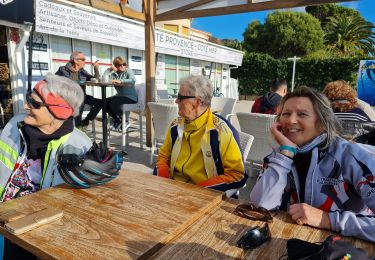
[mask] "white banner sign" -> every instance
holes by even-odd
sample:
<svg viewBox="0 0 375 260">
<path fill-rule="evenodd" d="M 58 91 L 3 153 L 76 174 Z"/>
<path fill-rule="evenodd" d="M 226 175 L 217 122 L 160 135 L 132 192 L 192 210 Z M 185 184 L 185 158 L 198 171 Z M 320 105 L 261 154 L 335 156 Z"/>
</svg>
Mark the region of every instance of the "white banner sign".
<svg viewBox="0 0 375 260">
<path fill-rule="evenodd" d="M 144 50 L 145 46 L 144 35 L 144 26 L 109 17 L 99 15 L 71 7 L 43 0 L 36 0 L 36 31 L 49 34 L 107 44 Z"/>
<path fill-rule="evenodd" d="M 36 31 L 43 33 L 78 39 L 141 50 L 145 50 L 145 38 L 144 25 L 136 24 L 130 22 L 101 15 L 45 0 L 36 0 Z M 238 65 L 242 64 L 243 53 L 238 51 L 222 47 L 211 43 L 207 43 L 193 40 L 160 30 L 156 30 L 155 35 L 155 40 L 156 52 L 177 56 L 191 58 L 219 63 Z"/>
<path fill-rule="evenodd" d="M 220 46 L 208 43 L 198 41 L 194 41 L 177 35 L 171 34 L 157 29 L 155 37 L 156 52 L 185 57 L 214 62 L 219 63 L 238 65 L 242 64 L 243 53 L 238 51 L 222 48 Z"/>
</svg>

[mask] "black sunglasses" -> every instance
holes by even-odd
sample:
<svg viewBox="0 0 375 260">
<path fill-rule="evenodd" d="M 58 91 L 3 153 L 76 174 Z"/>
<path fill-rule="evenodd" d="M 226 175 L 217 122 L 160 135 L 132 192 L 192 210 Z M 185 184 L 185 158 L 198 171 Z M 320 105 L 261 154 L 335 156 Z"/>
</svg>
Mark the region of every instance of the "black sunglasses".
<svg viewBox="0 0 375 260">
<path fill-rule="evenodd" d="M 43 106 L 48 107 L 49 105 L 42 102 L 36 101 L 36 100 L 32 98 L 31 93 L 32 95 L 32 92 L 28 92 L 26 95 L 26 101 L 31 107 L 35 109 L 39 109 Z"/>
<path fill-rule="evenodd" d="M 186 96 L 179 94 L 177 96 L 178 101 L 179 100 L 189 99 L 192 98 L 196 98 L 196 96 Z"/>
<path fill-rule="evenodd" d="M 30 92 L 27 92 L 26 97 L 26 102 L 34 109 L 39 109 L 43 106 L 48 108 L 48 107 L 53 106 L 64 107 L 68 107 L 64 105 L 52 104 L 47 104 L 43 102 L 36 101 L 36 100 L 32 98 L 31 94 L 32 94 L 31 90 Z M 34 92 L 35 93 L 43 100 L 43 98 L 38 94 L 40 93 Z"/>
<path fill-rule="evenodd" d="M 273 223 L 273 218 L 269 211 L 266 209 L 262 207 L 257 207 L 253 204 L 249 203 L 250 204 L 242 204 L 237 206 L 233 213 L 238 216 L 246 218 L 257 221 L 264 221 L 269 223 Z"/>
<path fill-rule="evenodd" d="M 249 249 L 254 249 L 261 245 L 265 242 L 271 239 L 271 235 L 268 224 L 267 222 L 266 224 L 262 229 L 258 226 L 254 227 L 247 231 L 245 233 L 237 242 L 237 247 L 239 247 L 246 250 Z"/>
</svg>

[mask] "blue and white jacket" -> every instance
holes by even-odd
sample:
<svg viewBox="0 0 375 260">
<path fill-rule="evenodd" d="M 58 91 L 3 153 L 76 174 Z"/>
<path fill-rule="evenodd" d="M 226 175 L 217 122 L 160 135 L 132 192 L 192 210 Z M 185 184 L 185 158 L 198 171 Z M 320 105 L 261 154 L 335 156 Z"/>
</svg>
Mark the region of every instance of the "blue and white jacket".
<svg viewBox="0 0 375 260">
<path fill-rule="evenodd" d="M 304 146 L 304 150 L 312 151 L 311 160 L 306 179 L 304 194 L 304 203 L 328 212 L 331 224 L 332 230 L 346 236 L 354 236 L 374 242 L 375 240 L 375 147 L 350 142 L 338 137 L 326 148 L 317 147 L 325 136 L 325 133 L 315 139 L 308 145 L 309 149 Z M 259 177 L 257 182 L 250 195 L 251 201 L 257 205 L 270 209 L 277 209 L 286 210 L 290 204 L 300 203 L 299 184 L 298 174 L 292 159 L 291 159 L 275 151 L 265 158 L 264 168 Z"/>
</svg>

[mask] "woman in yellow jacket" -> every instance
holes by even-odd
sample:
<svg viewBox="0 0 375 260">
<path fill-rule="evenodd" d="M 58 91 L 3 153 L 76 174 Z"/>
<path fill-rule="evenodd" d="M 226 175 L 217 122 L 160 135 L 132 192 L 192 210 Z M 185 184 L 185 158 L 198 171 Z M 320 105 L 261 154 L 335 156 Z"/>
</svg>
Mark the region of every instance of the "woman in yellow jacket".
<svg viewBox="0 0 375 260">
<path fill-rule="evenodd" d="M 162 177 L 169 178 L 210 188 L 222 191 L 241 188 L 245 185 L 247 178 L 245 170 L 237 131 L 224 119 L 212 113 L 210 108 L 212 96 L 212 86 L 210 81 L 204 76 L 190 76 L 180 81 L 180 88 L 176 102 L 179 108 L 179 118 L 173 121 L 169 129 L 164 143 L 160 150 L 154 174 Z"/>
</svg>

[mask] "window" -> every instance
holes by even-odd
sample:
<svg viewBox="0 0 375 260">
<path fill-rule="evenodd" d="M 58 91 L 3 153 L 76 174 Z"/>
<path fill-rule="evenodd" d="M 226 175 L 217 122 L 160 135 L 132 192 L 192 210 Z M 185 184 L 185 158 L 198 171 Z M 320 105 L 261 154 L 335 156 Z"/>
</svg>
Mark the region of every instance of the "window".
<svg viewBox="0 0 375 260">
<path fill-rule="evenodd" d="M 179 32 L 178 29 L 178 25 L 164 24 L 164 29 L 174 32 L 178 33 Z"/>
</svg>

